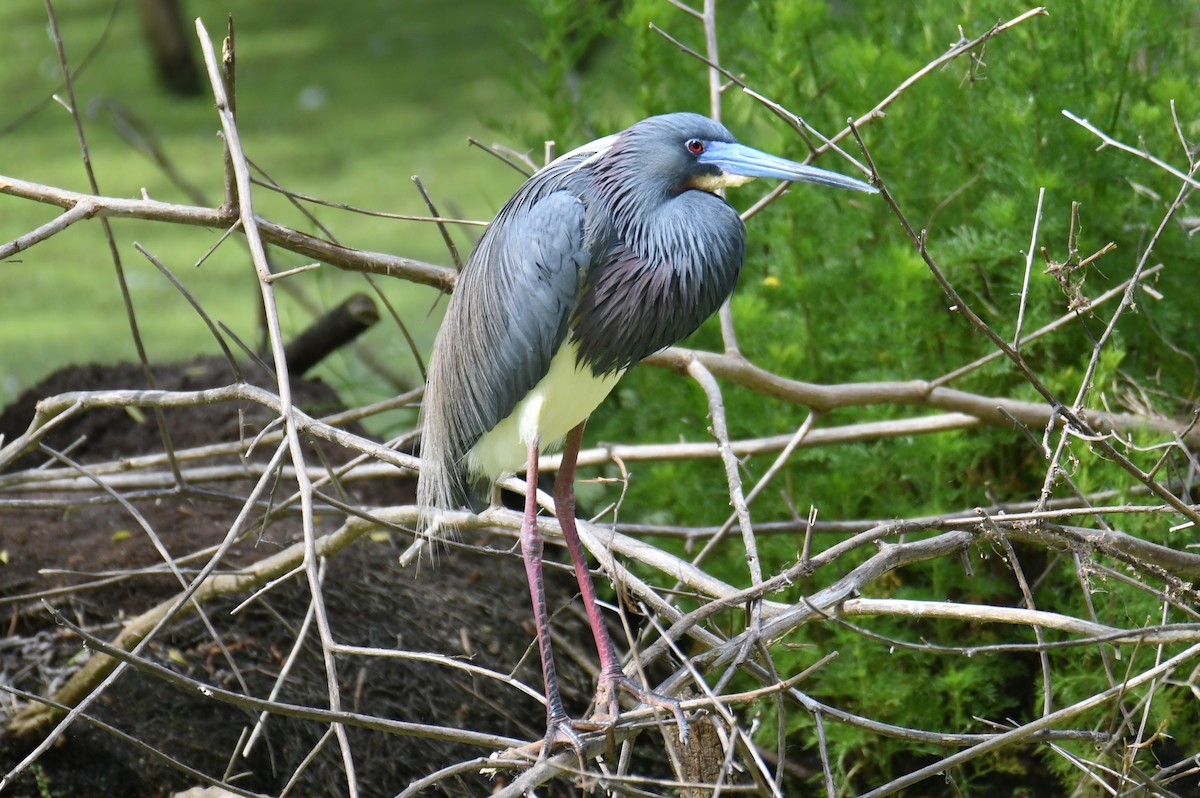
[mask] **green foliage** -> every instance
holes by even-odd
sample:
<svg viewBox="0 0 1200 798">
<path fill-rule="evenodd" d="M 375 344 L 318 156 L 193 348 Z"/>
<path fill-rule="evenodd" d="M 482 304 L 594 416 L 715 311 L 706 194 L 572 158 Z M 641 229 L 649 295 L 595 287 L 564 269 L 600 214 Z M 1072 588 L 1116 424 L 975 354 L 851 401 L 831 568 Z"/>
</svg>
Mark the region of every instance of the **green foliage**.
<svg viewBox="0 0 1200 798">
<path fill-rule="evenodd" d="M 521 132 L 532 135 L 530 139 L 570 139 L 586 135 L 597 135 L 597 122 L 602 126 L 608 121 L 603 116 L 605 84 L 582 80 L 582 74 L 604 58 L 607 42 L 616 29 L 615 6 L 609 2 L 578 2 L 574 0 L 530 0 L 529 6 L 542 26 L 542 33 L 527 44 L 534 62 L 533 69 L 522 73 L 519 85 L 524 92 L 532 91 L 537 105 L 546 114 L 545 125 Z"/>
<path fill-rule="evenodd" d="M 1142 160 L 1107 149 L 1060 113 L 1064 108 L 1176 164 L 1183 162 L 1170 111 L 1174 99 L 1185 137 L 1200 137 L 1198 20 L 1188 4 L 1099 0 L 1051 5 L 1050 16 L 1030 20 L 917 82 L 862 131 L 882 176 L 915 227 L 927 230 L 930 252 L 969 304 L 1004 336 L 1015 328 L 1039 188 L 1047 190 L 1038 244 L 1054 262 L 1067 260 L 1072 201 L 1080 203 L 1078 249 L 1084 258 L 1112 240 L 1118 248 L 1074 278 L 1090 298 L 1127 279 L 1179 183 Z M 748 258 L 733 305 L 742 352 L 775 373 L 813 382 L 932 379 L 991 351 L 948 301 L 881 201 L 799 187 L 748 223 Z M 1028 8 L 1011 2 L 828 3 L 823 0 L 746 0 L 717 7 L 721 64 L 828 135 L 867 110 L 965 34 L 969 39 Z M 752 508 L 756 522 L 788 518 L 812 506 L 822 519 L 908 517 L 1038 497 L 1047 464 L 1039 448 L 1009 428 L 802 450 Z M 938 655 L 891 647 L 832 624 L 808 626 L 775 661 L 782 673 L 797 672 L 831 649 L 842 655 L 805 688 L 824 702 L 899 725 L 925 729 L 986 731 L 977 719 L 1035 718 L 1041 710 L 1041 670 L 1036 654 Z M 1185 415 L 1198 399 L 1193 324 L 1200 288 L 1191 272 L 1196 250 L 1184 231 L 1170 225 L 1157 245 L 1154 259 L 1167 265 L 1155 286 L 1171 301 L 1158 303 L 1141 293 L 1102 353 L 1087 394 L 1088 403 Z M 705 51 L 700 23 L 659 0 L 628 0 L 619 24 L 597 28 L 612 40 L 604 58 L 577 77 L 583 95 L 591 84 L 624 88 L 610 132 L 651 113 L 709 108 L 706 69 L 649 29 L 651 22 L 698 51 Z M 592 420 L 590 438 L 634 442 L 710 441 L 704 396 L 694 384 L 654 369 L 636 369 Z M 730 514 L 722 469 L 712 462 L 635 464 L 620 518 L 680 524 L 721 524 Z M 1011 571 L 995 551 L 974 552 L 972 570 L 946 561 L 893 574 L 871 594 L 1020 605 L 1023 601 Z M 1024 352 L 1047 385 L 1066 402 L 1074 402 L 1095 344 L 1112 314 L 1113 304 L 1027 346 Z M 910 769 L 918 748 L 841 724 L 826 724 L 831 752 L 843 784 L 875 784 Z M 1079 777 L 1061 757 L 1001 754 L 955 774 L 965 794 L 1029 790 L 1048 766 L 1066 786 Z M 804 143 L 735 86 L 724 94 L 723 119 L 745 143 L 789 156 L 804 157 Z M 757 437 L 793 432 L 808 411 L 724 385 L 732 437 Z M 1149 595 L 1111 581 L 1091 585 L 1098 620 L 1120 626 L 1155 622 L 1162 609 Z M 1054 656 L 1056 707 L 1106 688 L 1097 654 L 1068 651 Z M 1041 251 L 1033 259 L 1023 330 L 1027 333 L 1067 312 L 1070 296 L 1048 275 Z M 1063 462 L 1082 491 L 1127 484 L 1120 469 L 1075 440 Z M 952 384 L 984 395 L 1039 399 L 1017 372 L 1001 361 Z M 965 637 L 961 624 L 880 621 L 864 624 L 884 637 L 956 645 Z M 1038 608 L 1084 615 L 1075 569 L 1058 567 L 1036 589 Z M 1197 712 L 1160 700 L 1152 713 L 1179 739 L 1200 739 Z M 768 572 L 795 562 L 801 539 L 763 536 L 758 542 Z M 723 580 L 748 581 L 737 535 L 706 567 Z M 901 407 L 841 409 L 820 420 L 824 426 L 914 415 Z M 839 577 L 870 553 L 839 559 L 836 573 L 818 573 L 779 598 L 797 600 Z M 797 712 L 787 719 L 794 743 L 813 753 L 817 741 L 810 717 Z M 574 131 L 594 110 L 560 103 L 544 89 L 549 118 L 578 114 L 561 128 Z M 1165 541 L 1167 524 L 1140 517 L 1121 527 L 1130 533 Z M 1042 574 L 1049 564 L 1044 550 L 1017 547 L 1026 575 Z M 969 629 L 972 643 L 1013 641 L 1013 629 Z M 709 349 L 723 345 L 714 319 L 687 344 Z M 1116 676 L 1147 662 L 1154 652 L 1123 649 Z M 743 477 L 752 486 L 774 459 L 766 455 L 746 461 Z M 731 191 L 730 202 L 747 208 L 765 188 Z M 827 155 L 820 165 L 852 174 L 853 166 Z M 1130 453 L 1147 470 L 1162 453 Z M 1080 722 L 1103 724 L 1103 711 Z"/>
<path fill-rule="evenodd" d="M 44 768 L 41 764 L 35 762 L 30 767 L 30 772 L 34 779 L 39 798 L 62 798 L 63 794 L 59 791 L 52 788 L 51 781 Z"/>
</svg>

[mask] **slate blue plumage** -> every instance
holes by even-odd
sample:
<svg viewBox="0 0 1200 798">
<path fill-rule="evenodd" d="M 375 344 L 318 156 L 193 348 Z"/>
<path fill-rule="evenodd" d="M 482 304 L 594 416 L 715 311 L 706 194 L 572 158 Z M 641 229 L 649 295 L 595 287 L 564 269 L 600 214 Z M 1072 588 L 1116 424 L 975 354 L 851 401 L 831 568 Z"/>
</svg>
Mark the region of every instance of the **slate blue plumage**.
<svg viewBox="0 0 1200 798">
<path fill-rule="evenodd" d="M 673 711 L 685 735 L 686 722 L 675 699 L 654 694 L 624 676 L 600 614 L 574 521 L 573 474 L 584 422 L 625 371 L 647 356 L 686 337 L 716 311 L 734 289 L 743 260 L 745 228 L 736 211 L 714 192 L 761 176 L 873 192 L 867 183 L 744 148 L 723 126 L 698 114 L 680 113 L 648 118 L 621 132 L 580 148 L 539 171 L 508 201 L 485 232 L 461 272 L 434 348 L 423 406 L 421 472 L 417 499 L 426 511 L 426 527 L 438 527 L 437 512 L 463 505 L 472 492 L 485 492 L 499 475 L 524 468 L 528 481 L 536 478 L 538 453 L 568 438 L 555 494 L 557 514 L 573 561 L 602 662 L 597 706 L 615 717 L 618 687 Z M 558 697 L 541 576 L 541 540 L 536 527 L 536 505 L 529 491 L 521 538 L 538 629 L 548 703 L 547 745 L 562 741 L 583 750 Z"/>
</svg>

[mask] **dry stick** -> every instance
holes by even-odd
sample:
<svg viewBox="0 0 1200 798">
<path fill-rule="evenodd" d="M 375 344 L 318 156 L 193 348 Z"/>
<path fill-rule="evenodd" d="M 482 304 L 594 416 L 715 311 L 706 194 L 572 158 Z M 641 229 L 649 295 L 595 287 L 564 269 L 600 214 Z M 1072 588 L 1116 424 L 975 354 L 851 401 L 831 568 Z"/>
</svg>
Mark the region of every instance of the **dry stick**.
<svg viewBox="0 0 1200 798">
<path fill-rule="evenodd" d="M 1004 548 L 1006 558 L 1015 577 L 1027 607 L 1031 611 L 1037 611 L 1033 595 L 1015 550 L 1008 539 L 990 515 L 983 514 L 984 519 Z M 1039 663 L 1042 671 L 1043 693 L 1043 715 L 1050 715 L 1053 707 L 1053 691 L 1052 670 L 1048 652 L 1044 649 L 1045 637 L 1042 628 L 1038 625 L 1033 625 L 1036 643 L 1039 647 Z M 1019 332 L 1013 339 L 1019 339 Z"/>
<path fill-rule="evenodd" d="M 838 607 L 838 616 L 829 616 L 829 620 L 836 621 L 871 639 L 899 648 L 970 655 L 992 653 L 1064 650 L 1103 643 L 1114 645 L 1161 645 L 1200 643 L 1200 623 L 1167 624 L 1129 629 L 1122 629 L 1046 611 L 929 600 L 850 598 Z M 925 642 L 917 643 L 872 632 L 845 621 L 849 617 L 889 617 L 922 620 L 954 620 L 965 624 L 990 623 L 1029 627 L 1033 629 L 1053 629 L 1081 637 L 1049 643 L 1002 643 L 972 646 L 937 645 Z"/>
<path fill-rule="evenodd" d="M 461 270 L 463 263 L 457 248 L 452 239 L 446 226 L 442 221 L 438 220 L 436 224 L 453 263 L 456 269 Z M 411 178 L 431 214 L 436 220 L 439 216 L 436 206 L 418 175 L 412 175 Z"/>
<path fill-rule="evenodd" d="M 344 270 L 398 277 L 445 291 L 451 290 L 456 278 L 455 270 L 404 257 L 349 248 L 264 219 L 257 219 L 260 237 L 267 243 L 329 264 Z M 102 218 L 133 218 L 223 229 L 228 228 L 238 221 L 238 215 L 229 209 L 203 207 L 171 203 L 150 199 L 127 199 L 77 192 L 0 175 L 0 193 L 54 205 L 68 209 L 86 200 L 94 203 L 97 209 L 93 214 Z"/>
<path fill-rule="evenodd" d="M 1175 100 L 1173 97 L 1169 102 L 1174 128 L 1181 146 L 1181 150 L 1187 159 L 1190 167 L 1195 164 L 1195 157 L 1191 147 L 1188 142 L 1186 137 L 1183 132 L 1176 110 Z"/>
<path fill-rule="evenodd" d="M 493 761 L 485 756 L 454 763 L 411 783 L 394 798 L 412 798 L 425 794 L 427 789 L 434 786 L 455 776 L 491 770 L 493 773 L 496 768 Z"/>
<path fill-rule="evenodd" d="M 942 415 L 917 417 L 901 420 L 857 423 L 808 431 L 798 442 L 796 432 L 762 438 L 730 440 L 731 451 L 739 459 L 758 454 L 785 452 L 790 456 L 789 448 L 795 440 L 796 447 L 808 448 L 896 437 L 904 437 L 974 428 L 983 423 L 978 417 L 962 413 L 947 413 Z M 712 459 L 720 456 L 719 445 L 714 441 L 652 444 L 630 444 L 602 443 L 597 447 L 580 451 L 579 466 L 605 466 L 615 460 L 626 462 L 669 461 Z M 558 470 L 560 455 L 551 455 L 538 464 L 545 471 Z M 0 476 L 0 485 L 5 484 Z"/>
<path fill-rule="evenodd" d="M 702 22 L 705 40 L 705 49 L 709 62 L 714 65 L 720 65 L 718 46 L 716 15 L 716 0 L 703 0 Z M 709 94 L 710 113 L 713 119 L 718 122 L 722 122 L 721 107 L 722 89 L 721 72 L 718 68 L 710 67 L 707 71 Z"/>
<path fill-rule="evenodd" d="M 1037 250 L 1037 242 L 1040 223 L 1042 219 L 1042 211 L 1045 192 L 1045 187 L 1040 187 L 1030 244 L 1025 260 L 1025 267 L 1022 286 L 1018 308 L 1018 314 L 1013 339 L 1012 348 L 1016 351 L 1020 351 L 1020 346 L 1022 342 L 1021 333 L 1023 325 L 1025 312 L 1027 307 L 1030 278 L 1034 254 Z"/>
<path fill-rule="evenodd" d="M 1152 698 L 1161 684 L 1156 680 L 1151 686 L 1143 703 L 1143 709 L 1140 723 L 1136 732 L 1135 741 L 1129 749 L 1136 750 L 1146 747 L 1149 741 L 1145 741 L 1144 737 L 1152 704 Z M 1128 770 L 1133 764 L 1133 757 L 1122 757 L 1125 771 L 1122 775 L 1123 779 L 1127 779 Z M 1162 619 L 1161 623 L 1166 624 L 1169 616 L 1169 606 L 1168 602 L 1162 602 Z M 1156 648 L 1155 657 L 1155 665 L 1160 664 L 1164 653 L 1163 645 L 1159 644 Z"/>
<path fill-rule="evenodd" d="M 303 642 L 308 639 L 308 635 L 315 617 L 315 604 L 310 601 L 306 610 L 305 615 L 297 631 L 295 640 L 276 677 L 267 697 L 267 701 L 276 701 L 302 651 Z M 251 754 L 253 747 L 265 728 L 269 713 L 265 709 L 259 716 L 243 745 L 239 747 L 242 758 L 248 758 Z M 237 606 L 231 615 L 243 609 L 249 601 L 257 598 L 261 593 L 256 593 L 250 599 Z M 281 578 L 289 578 L 297 571 L 292 571 Z M 322 572 L 325 566 L 326 560 L 322 562 Z"/>
<path fill-rule="evenodd" d="M 240 464 L 184 468 L 183 475 L 189 482 L 190 488 L 181 492 L 200 497 L 223 498 L 223 494 L 201 490 L 199 486 L 206 483 L 234 482 L 257 477 L 263 472 L 265 466 L 260 462 L 248 461 Z M 394 479 L 398 474 L 393 464 L 373 463 L 377 451 L 390 457 L 398 454 L 380 444 L 364 440 L 369 451 L 338 465 L 336 470 L 338 478 L 343 480 Z M 92 472 L 108 488 L 140 492 L 140 499 L 158 498 L 181 493 L 173 485 L 170 475 L 162 472 L 123 477 L 118 474 L 105 476 Z M 50 509 L 75 507 L 87 503 L 107 504 L 111 501 L 98 501 L 85 495 L 73 500 L 59 498 L 35 499 L 22 498 L 5 499 L 0 495 L 0 506 Z M 39 490 L 51 493 L 60 492 L 90 493 L 89 481 L 77 476 L 73 479 L 62 478 L 38 484 L 28 489 L 19 483 L 15 483 L 16 492 L 23 494 L 30 490 Z M 318 466 L 309 466 L 310 479 L 323 485 L 329 482 L 328 470 Z M 288 465 L 279 473 L 283 479 L 294 479 L 294 469 Z M 266 436 L 265 440 L 277 442 L 279 433 Z"/>
<path fill-rule="evenodd" d="M 722 92 L 721 77 L 724 72 L 720 66 L 716 21 L 716 0 L 703 0 L 703 11 L 699 17 L 702 23 L 705 40 L 706 62 L 709 66 L 707 72 L 709 91 L 710 117 L 718 122 L 722 121 L 721 104 Z M 721 303 L 718 313 L 724 351 L 727 355 L 739 352 L 739 347 L 730 296 Z M 725 192 L 721 190 L 717 193 L 723 197 Z"/>
<path fill-rule="evenodd" d="M 696 360 L 689 367 L 689 373 L 706 394 L 714 435 L 717 440 L 726 472 L 730 501 L 738 518 L 745 549 L 745 555 L 752 585 L 756 587 L 762 583 L 762 568 L 747 504 L 743 493 L 739 470 L 739 463 L 730 448 L 724 405 L 720 389 L 712 375 Z M 751 626 L 757 630 L 761 609 L 756 601 L 752 606 L 751 617 Z"/>
<path fill-rule="evenodd" d="M 172 284 L 191 306 L 205 324 L 224 355 L 235 377 L 239 382 L 244 380 L 240 365 L 214 322 L 202 305 L 165 264 L 136 240 L 133 244 L 135 250 L 152 263 Z"/>
<path fill-rule="evenodd" d="M 491 155 L 509 166 L 526 178 L 530 177 L 539 169 L 526 153 L 519 153 L 499 145 L 491 146 L 486 145 L 473 137 L 468 137 L 468 145 L 476 147 Z"/>
<path fill-rule="evenodd" d="M 1196 644 L 1164 662 L 1100 693 L 995 737 L 987 741 L 944 758 L 932 764 L 863 794 L 858 798 L 880 798 L 922 781 L 985 754 L 1025 740 L 1033 733 L 1049 729 L 1086 711 L 1104 704 L 1147 682 L 1168 674 L 1181 665 L 1200 655 L 1200 644 Z"/>
<path fill-rule="evenodd" d="M 74 125 L 84 169 L 93 194 L 100 194 L 99 187 L 91 161 L 89 149 L 77 103 L 72 76 L 52 0 L 44 0 L 52 40 L 56 50 L 69 101 L 66 105 Z M 120 254 L 109 221 L 101 215 L 100 222 L 116 276 L 132 341 L 147 385 L 152 389 L 158 386 L 149 363 Z M 154 413 L 156 426 L 168 458 L 168 462 L 174 476 L 181 482 L 177 463 L 174 458 L 170 434 L 161 410 Z"/>
<path fill-rule="evenodd" d="M 810 433 L 816 418 L 816 413 L 810 413 L 794 434 L 790 436 L 786 444 L 768 469 L 753 487 L 745 499 L 745 505 L 749 506 L 787 462 L 796 449 L 802 444 Z M 696 556 L 692 560 L 693 565 L 699 566 L 716 545 L 721 541 L 734 524 L 741 519 L 736 509 L 715 533 Z M 736 452 L 731 444 L 730 450 Z"/>
<path fill-rule="evenodd" d="M 265 252 L 254 214 L 248 168 L 211 41 L 201 20 L 197 18 L 196 26 L 226 144 L 232 160 L 239 201 L 239 215 L 259 280 L 270 347 L 278 380 L 278 390 L 288 446 L 301 496 L 302 522 L 304 533 L 306 570 L 311 598 L 316 606 L 317 627 L 321 638 L 330 710 L 338 713 L 341 708 L 340 686 L 337 676 L 336 659 L 331 649 L 333 638 L 324 606 L 318 573 L 311 486 L 308 480 L 303 449 L 293 411 L 290 382 L 283 337 Z M 348 736 L 340 722 L 332 725 L 339 744 L 350 798 L 357 798 L 358 786 Z"/>
<path fill-rule="evenodd" d="M 240 383 L 224 387 L 185 392 L 128 390 L 71 392 L 40 400 L 28 431 L 0 450 L 0 469 L 31 447 L 35 446 L 62 417 L 72 415 L 81 410 L 114 406 L 183 407 L 226 401 L 254 401 L 280 414 L 285 407 L 279 395 L 253 385 Z M 292 414 L 300 431 L 373 456 L 391 465 L 415 472 L 419 467 L 419 459 L 388 448 L 380 444 L 315 419 L 294 407 Z M 227 453 L 240 453 L 244 447 L 240 444 L 230 444 L 213 450 L 204 450 L 203 456 Z M 275 442 L 285 436 L 280 434 L 262 440 Z"/>
<path fill-rule="evenodd" d="M 1049 16 L 1045 7 L 1036 7 L 1004 23 L 998 23 L 983 34 L 971 40 L 961 40 L 948 49 L 946 53 L 931 62 L 904 81 L 892 92 L 867 113 L 854 120 L 848 122 L 847 127 L 831 138 L 831 143 L 836 143 L 853 134 L 855 128 L 864 124 L 881 115 L 882 111 L 918 81 L 941 68 L 945 64 L 985 43 L 1002 33 L 1037 16 Z"/>
<path fill-rule="evenodd" d="M 813 715 L 818 738 L 818 746 L 819 756 L 822 766 L 823 781 L 826 791 L 827 798 L 836 798 L 837 795 L 832 776 L 832 770 L 829 759 L 822 712 L 818 710 Z"/>
<path fill-rule="evenodd" d="M 1118 140 L 1103 132 L 1087 120 L 1079 117 L 1064 108 L 1061 112 L 1063 116 L 1079 125 L 1101 139 L 1102 144 L 1098 147 L 1097 151 L 1110 146 L 1144 159 L 1175 177 L 1195 190 L 1200 187 L 1200 181 L 1195 178 L 1195 163 L 1189 173 L 1185 173 L 1145 151 L 1137 149 Z M 1188 151 L 1186 145 L 1183 150 Z"/>
<path fill-rule="evenodd" d="M 0 260 L 6 260 L 23 251 L 61 232 L 71 225 L 78 221 L 91 218 L 99 211 L 97 204 L 85 199 L 45 224 L 15 239 L 0 247 Z"/>
<path fill-rule="evenodd" d="M 1099 363 L 1100 354 L 1115 330 L 1116 323 L 1126 309 L 1133 304 L 1134 287 L 1139 276 L 1147 268 L 1150 256 L 1163 232 L 1174 217 L 1175 213 L 1191 193 L 1193 187 L 1190 183 L 1185 182 L 1146 246 L 1137 264 L 1132 278 L 1105 329 L 1094 345 L 1093 352 L 1080 384 L 1074 405 L 1076 409 L 1081 409 L 1091 388 L 1092 378 Z M 1192 171 L 1200 168 L 1200 164 L 1195 164 Z M 1192 520 L 1200 521 L 1200 517 Z"/>
<path fill-rule="evenodd" d="M 678 48 L 682 52 L 708 66 L 710 70 L 714 71 L 725 77 L 731 82 L 742 87 L 746 85 L 741 78 L 711 59 L 690 48 L 651 22 L 648 28 Z M 703 21 L 704 17 L 703 12 L 697 12 L 692 9 L 683 9 L 688 13 Z"/>
<path fill-rule="evenodd" d="M 1060 406 L 1057 402 L 1042 403 L 981 395 L 944 387 L 932 387 L 928 381 L 920 380 L 822 385 L 786 378 L 766 370 L 743 357 L 671 347 L 643 361 L 685 374 L 692 359 L 698 359 L 717 378 L 734 382 L 764 396 L 806 406 L 820 412 L 852 406 L 876 404 L 906 404 L 968 414 L 989 425 L 1010 425 L 1012 416 L 1033 427 L 1044 426 L 1058 415 Z M 1112 413 L 1096 410 L 1085 410 L 1068 419 L 1079 428 L 1115 430 L 1131 426 L 1169 435 L 1182 434 L 1189 445 L 1200 446 L 1200 429 L 1184 423 L 1157 419 L 1129 413 Z M 1012 349 L 1004 342 L 1007 353 Z"/>
<path fill-rule="evenodd" d="M 267 189 L 290 199 L 371 217 L 403 221 L 481 227 L 485 227 L 490 223 L 486 221 L 439 216 L 406 214 L 370 209 L 351 204 L 325 199 L 283 186 L 273 178 L 265 174 L 260 166 L 248 160 L 264 177 L 250 177 L 253 184 Z"/>
<path fill-rule="evenodd" d="M 227 16 L 227 33 L 222 45 L 221 75 L 227 94 L 230 115 L 235 119 L 237 111 L 236 73 L 236 52 L 235 48 L 236 36 L 233 13 Z M 231 211 L 236 215 L 239 202 L 239 190 L 235 173 L 231 148 L 227 139 L 223 148 L 223 173 L 224 203 L 222 207 Z"/>
<path fill-rule="evenodd" d="M 1057 745 L 1049 744 L 1050 749 L 1061 756 L 1069 763 L 1082 772 L 1098 789 L 1106 792 L 1110 795 L 1117 795 L 1116 791 L 1110 784 L 1114 781 L 1121 782 L 1125 774 L 1117 772 L 1093 759 L 1088 759 L 1077 756 Z M 1150 785 L 1142 784 L 1140 792 L 1144 794 L 1156 794 L 1162 796 L 1170 796 L 1174 794 L 1158 790 L 1146 791 L 1145 787 Z M 1077 785 L 1073 794 L 1081 794 L 1081 785 Z M 1131 758 L 1124 758 L 1126 767 L 1132 765 Z"/>
<path fill-rule="evenodd" d="M 509 675 L 475 665 L 461 658 L 435 653 L 357 646 L 337 643 L 334 648 L 335 653 L 361 657 L 392 659 L 431 663 L 450 669 L 463 671 L 472 675 L 497 681 L 527 695 L 544 706 L 546 701 L 544 694 Z"/>
<path fill-rule="evenodd" d="M 180 407 L 219 401 L 253 400 L 273 409 L 278 407 L 278 396 L 257 386 L 238 385 L 221 388 L 173 392 L 110 391 L 76 392 L 46 398 L 43 408 L 55 405 L 54 412 L 35 418 L 35 426 L 0 451 L 0 468 L 17 457 L 51 430 L 82 410 L 103 407 L 147 406 Z M 926 434 L 978 427 L 979 419 L 958 413 L 900 421 L 853 424 L 810 431 L 797 445 L 806 448 L 893 437 Z M 680 444 L 608 445 L 586 451 L 586 465 L 603 465 L 615 460 L 633 462 L 708 459 L 721 457 L 717 442 Z M 379 455 L 384 463 L 415 471 L 419 460 L 343 430 L 336 426 L 370 413 L 349 412 L 319 420 L 304 417 L 307 431 L 357 451 Z M 94 464 L 93 471 L 115 487 L 148 488 L 173 486 L 172 478 L 153 471 L 165 462 L 164 454 L 140 456 Z M 37 469 L 0 475 L 0 491 L 79 490 L 86 485 L 63 469 Z M 730 449 L 737 458 L 785 451 L 797 437 L 795 433 L 766 438 L 730 441 Z M 182 473 L 188 483 L 227 480 L 244 476 L 253 463 L 242 466 L 216 466 L 184 467 Z M 244 444 L 233 442 L 179 450 L 180 463 L 243 452 Z M 378 464 L 361 466 L 355 472 L 361 479 L 393 476 L 395 472 Z M 416 391 L 369 407 L 384 410 L 411 403 L 421 392 Z M 274 431 L 260 440 L 275 443 L 282 435 Z M 558 462 L 555 458 L 544 470 L 555 470 Z M 853 526 L 862 526 L 861 522 L 848 522 Z"/>
<path fill-rule="evenodd" d="M 322 751 L 332 735 L 332 728 L 326 728 L 324 733 L 295 768 L 279 794 L 278 798 L 286 798 L 297 784 L 305 771 Z"/>
<path fill-rule="evenodd" d="M 703 13 L 685 4 L 679 0 L 667 0 L 668 3 L 678 9 L 698 19 L 703 19 Z"/>
</svg>

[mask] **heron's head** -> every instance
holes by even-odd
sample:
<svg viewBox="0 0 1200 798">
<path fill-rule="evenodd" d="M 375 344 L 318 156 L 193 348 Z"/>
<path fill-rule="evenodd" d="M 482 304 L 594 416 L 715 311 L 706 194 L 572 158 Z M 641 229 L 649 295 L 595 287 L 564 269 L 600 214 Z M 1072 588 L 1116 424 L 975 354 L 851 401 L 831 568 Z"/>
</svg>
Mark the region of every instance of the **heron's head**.
<svg viewBox="0 0 1200 798">
<path fill-rule="evenodd" d="M 876 189 L 865 182 L 836 173 L 777 157 L 740 144 L 724 126 L 702 115 L 691 113 L 676 113 L 644 119 L 621 134 L 613 148 L 613 154 L 621 159 L 625 168 L 639 174 L 639 182 L 650 181 L 657 183 L 670 195 L 693 189 L 714 192 L 723 188 L 741 185 L 757 177 L 772 178 L 875 193 Z"/>
</svg>

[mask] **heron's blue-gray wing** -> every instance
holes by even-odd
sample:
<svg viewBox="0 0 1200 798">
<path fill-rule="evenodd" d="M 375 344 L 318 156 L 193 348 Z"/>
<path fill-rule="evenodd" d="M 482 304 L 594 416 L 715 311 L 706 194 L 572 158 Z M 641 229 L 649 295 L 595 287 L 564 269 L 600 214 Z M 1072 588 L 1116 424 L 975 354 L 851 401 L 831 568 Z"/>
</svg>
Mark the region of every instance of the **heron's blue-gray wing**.
<svg viewBox="0 0 1200 798">
<path fill-rule="evenodd" d="M 418 503 L 427 508 L 448 508 L 460 505 L 467 496 L 466 454 L 478 439 L 504 419 L 548 371 L 552 357 L 567 336 L 571 312 L 578 295 L 580 275 L 588 263 L 584 205 L 573 191 L 550 190 L 535 177 L 503 208 L 483 236 L 460 275 L 435 344 L 423 406 L 421 479 L 418 488 Z"/>
</svg>

